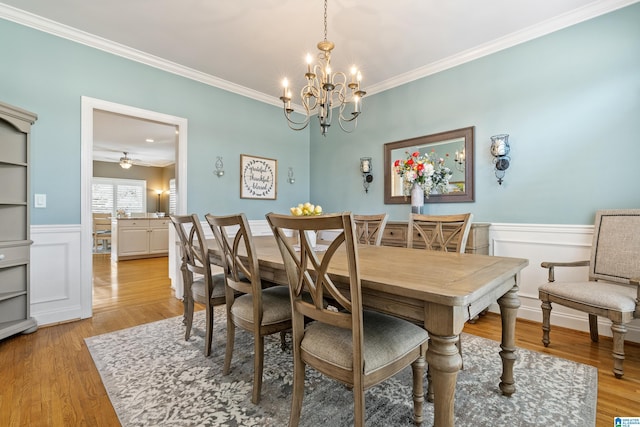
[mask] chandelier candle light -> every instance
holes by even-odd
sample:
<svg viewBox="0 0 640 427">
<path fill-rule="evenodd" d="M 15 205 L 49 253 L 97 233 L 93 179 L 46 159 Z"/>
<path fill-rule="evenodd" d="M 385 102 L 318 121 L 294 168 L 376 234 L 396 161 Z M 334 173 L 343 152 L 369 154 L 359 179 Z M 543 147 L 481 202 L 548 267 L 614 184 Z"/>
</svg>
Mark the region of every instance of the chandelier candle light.
<svg viewBox="0 0 640 427">
<path fill-rule="evenodd" d="M 324 40 L 318 43 L 317 48 L 321 51 L 317 54 L 318 63 L 312 65 L 312 56 L 307 53 L 307 70 L 305 74 L 306 84 L 301 90 L 300 97 L 306 116 L 302 122 L 295 122 L 290 115 L 294 111 L 291 107 L 292 96 L 287 77 L 283 81 L 283 95 L 279 98 L 283 103 L 284 113 L 290 128 L 294 130 L 301 130 L 307 127 L 312 115 L 317 114 L 321 128 L 322 135 L 326 136 L 333 119 L 332 108 L 339 107 L 338 122 L 343 131 L 352 132 L 357 125 L 357 119 L 361 112 L 362 97 L 367 93 L 360 88 L 362 76 L 354 65 L 351 70 L 351 80 L 342 72 L 332 72 L 330 61 L 331 57 L 331 52 L 335 46 L 333 42 L 327 40 L 327 0 L 324 0 Z M 354 105 L 351 114 L 345 115 L 345 111 L 350 104 Z M 347 123 L 352 123 L 347 128 Z"/>
</svg>

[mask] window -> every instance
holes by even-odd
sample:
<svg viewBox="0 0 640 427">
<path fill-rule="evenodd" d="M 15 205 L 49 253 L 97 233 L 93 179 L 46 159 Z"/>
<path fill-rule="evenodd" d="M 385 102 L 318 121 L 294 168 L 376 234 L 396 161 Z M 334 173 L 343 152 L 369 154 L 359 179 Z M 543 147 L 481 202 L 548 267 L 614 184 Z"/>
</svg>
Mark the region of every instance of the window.
<svg viewBox="0 0 640 427">
<path fill-rule="evenodd" d="M 94 177 L 92 183 L 92 212 L 97 213 L 108 213 L 115 215 L 117 210 L 123 209 L 126 212 L 146 212 L 146 180 L 136 180 L 109 178 L 98 178 Z"/>
<path fill-rule="evenodd" d="M 174 179 L 170 179 L 169 184 L 169 214 L 176 214 L 176 180 Z"/>
</svg>

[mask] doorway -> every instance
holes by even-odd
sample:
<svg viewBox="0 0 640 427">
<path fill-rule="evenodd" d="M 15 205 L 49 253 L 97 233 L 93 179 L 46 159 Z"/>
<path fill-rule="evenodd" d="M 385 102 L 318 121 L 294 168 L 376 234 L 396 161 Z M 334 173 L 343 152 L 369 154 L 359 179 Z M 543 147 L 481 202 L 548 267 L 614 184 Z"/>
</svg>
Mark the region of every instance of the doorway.
<svg viewBox="0 0 640 427">
<path fill-rule="evenodd" d="M 178 134 L 177 138 L 175 162 L 176 190 L 176 212 L 186 212 L 187 200 L 187 176 L 186 172 L 187 156 L 187 119 L 102 100 L 82 96 L 81 103 L 81 291 L 81 318 L 91 317 L 93 312 L 93 289 L 92 285 L 93 271 L 92 212 L 91 205 L 93 169 L 93 151 L 94 117 L 96 111 L 104 111 L 175 126 Z M 176 259 L 174 233 L 169 233 L 169 277 L 176 277 L 175 270 L 175 263 Z M 181 297 L 182 289 L 175 289 L 176 296 Z"/>
</svg>

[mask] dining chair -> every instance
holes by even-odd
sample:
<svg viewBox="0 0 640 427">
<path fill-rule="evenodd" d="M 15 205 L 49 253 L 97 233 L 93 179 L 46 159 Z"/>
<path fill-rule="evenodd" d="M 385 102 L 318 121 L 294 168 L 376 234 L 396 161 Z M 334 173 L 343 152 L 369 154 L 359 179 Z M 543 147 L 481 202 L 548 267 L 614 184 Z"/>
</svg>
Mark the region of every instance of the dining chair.
<svg viewBox="0 0 640 427">
<path fill-rule="evenodd" d="M 189 340 L 193 322 L 194 308 L 194 301 L 205 305 L 205 346 L 204 353 L 206 357 L 211 354 L 214 320 L 214 307 L 225 303 L 224 272 L 213 274 L 208 255 L 208 250 L 203 230 L 197 214 L 190 215 L 169 215 L 179 237 L 181 253 L 181 269 L 184 286 L 184 293 L 183 302 L 184 308 L 185 340 Z"/>
<path fill-rule="evenodd" d="M 412 213 L 409 220 L 408 226 L 407 247 L 412 248 L 418 243 L 428 250 L 437 250 L 445 252 L 451 252 L 464 253 L 473 217 L 472 213 L 445 215 L 429 215 Z M 417 242 L 414 243 L 414 237 L 418 237 Z"/>
<path fill-rule="evenodd" d="M 539 287 L 539 297 L 542 302 L 543 330 L 542 341 L 545 347 L 549 347 L 550 321 L 553 302 L 573 309 L 588 313 L 591 340 L 598 343 L 598 316 L 606 317 L 612 322 L 613 350 L 612 354 L 614 362 L 613 372 L 616 378 L 623 377 L 624 339 L 627 329 L 626 324 L 635 318 L 640 318 L 640 209 L 624 209 L 622 210 L 600 210 L 596 212 L 590 260 L 571 262 L 544 262 L 540 265 L 548 270 L 548 282 Z M 555 267 L 588 267 L 588 279 L 583 281 L 555 281 Z"/>
<path fill-rule="evenodd" d="M 254 373 L 252 401 L 255 405 L 260 402 L 264 360 L 264 336 L 281 332 L 281 340 L 284 340 L 284 331 L 291 330 L 291 304 L 287 287 L 283 286 L 264 287 L 261 280 L 257 256 L 248 222 L 244 213 L 231 215 L 219 216 L 208 214 L 205 217 L 212 230 L 219 249 L 225 274 L 227 310 L 227 340 L 223 375 L 229 374 L 233 355 L 236 326 L 253 334 L 254 342 Z M 235 292 L 241 293 L 236 298 Z"/>
<path fill-rule="evenodd" d="M 356 232 L 356 241 L 363 244 L 380 246 L 386 224 L 388 219 L 388 213 L 382 213 L 384 214 L 362 215 L 353 215 Z"/>
<path fill-rule="evenodd" d="M 98 252 L 98 243 L 102 241 L 102 246 L 103 250 L 108 249 L 108 245 L 110 244 L 112 235 L 112 226 L 110 217 L 111 215 L 107 213 L 93 213 L 93 230 L 94 252 Z"/>
<path fill-rule="evenodd" d="M 364 311 L 362 303 L 360 269 L 358 258 L 358 247 L 353 217 L 350 213 L 334 214 L 309 217 L 299 217 L 269 213 L 266 217 L 273 231 L 286 269 L 292 303 L 294 368 L 292 399 L 289 426 L 296 427 L 300 422 L 305 380 L 305 367 L 309 366 L 327 376 L 343 383 L 353 390 L 354 400 L 354 426 L 364 426 L 365 399 L 364 390 L 389 378 L 410 364 L 413 371 L 413 385 L 414 421 L 418 423 L 422 422 L 424 357 L 428 335 L 424 329 L 405 320 L 377 312 Z M 329 244 L 321 249 L 310 244 L 304 231 L 333 230 L 337 235 Z M 341 273 L 347 271 L 349 283 L 346 289 L 336 284 L 331 273 L 334 262 Z M 296 245 L 287 236 L 291 230 L 300 234 L 300 244 Z M 309 292 L 311 300 L 302 297 L 303 292 Z M 305 329 L 305 317 L 312 320 Z M 323 304 L 325 297 L 332 302 L 328 305 Z"/>
</svg>

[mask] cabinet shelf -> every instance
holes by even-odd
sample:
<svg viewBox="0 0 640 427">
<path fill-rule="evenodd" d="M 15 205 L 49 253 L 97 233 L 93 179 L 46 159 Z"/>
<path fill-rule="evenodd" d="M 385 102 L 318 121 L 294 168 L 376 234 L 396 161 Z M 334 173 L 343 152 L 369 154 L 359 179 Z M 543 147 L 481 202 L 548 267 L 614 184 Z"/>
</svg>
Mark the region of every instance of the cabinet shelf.
<svg viewBox="0 0 640 427">
<path fill-rule="evenodd" d="M 30 290 L 29 275 L 30 247 L 31 243 L 29 231 L 30 223 L 29 198 L 30 194 L 29 183 L 30 170 L 29 159 L 30 129 L 38 116 L 25 110 L 0 102 L 0 182 L 11 184 L 0 186 L 0 339 L 20 333 L 31 333 L 37 329 L 37 321 L 30 316 Z"/>
<path fill-rule="evenodd" d="M 9 161 L 0 159 L 0 165 L 7 165 L 14 166 L 27 167 L 28 165 L 26 163 Z"/>
<path fill-rule="evenodd" d="M 11 299 L 19 296 L 26 295 L 26 291 L 16 291 L 14 292 L 4 292 L 0 293 L 0 301 L 3 301 Z"/>
</svg>

